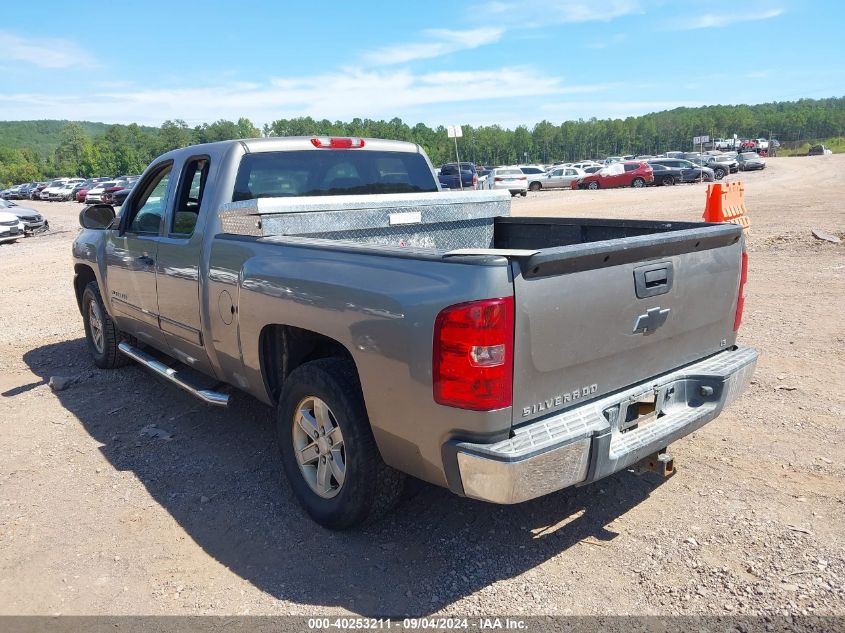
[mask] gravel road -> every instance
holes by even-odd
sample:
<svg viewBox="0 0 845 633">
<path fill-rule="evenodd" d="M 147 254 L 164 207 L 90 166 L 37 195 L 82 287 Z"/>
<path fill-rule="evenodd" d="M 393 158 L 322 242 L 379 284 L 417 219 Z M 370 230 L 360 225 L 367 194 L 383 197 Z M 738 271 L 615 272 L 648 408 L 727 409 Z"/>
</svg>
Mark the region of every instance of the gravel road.
<svg viewBox="0 0 845 633">
<path fill-rule="evenodd" d="M 749 242 L 750 274 L 741 340 L 761 350 L 757 375 L 749 391 L 720 418 L 672 447 L 679 473 L 667 480 L 624 472 L 595 484 L 508 508 L 457 498 L 446 491 L 423 485 L 393 516 L 360 532 L 332 533 L 315 526 L 298 508 L 281 473 L 267 407 L 238 394 L 228 410 L 211 409 L 133 365 L 118 371 L 98 371 L 88 357 L 71 283 L 70 249 L 80 205 L 72 203 L 30 203 L 50 218 L 52 232 L 0 247 L 0 592 L 0 614 L 443 614 L 845 614 L 845 469 L 843 443 L 845 401 L 845 245 L 815 240 L 811 229 L 821 229 L 845 239 L 845 155 L 770 159 L 767 170 L 742 175 L 752 226 Z M 639 190 L 538 192 L 514 201 L 514 214 L 696 220 L 704 208 L 704 187 L 697 184 Z M 47 386 L 51 376 L 69 379 L 62 391 Z"/>
</svg>

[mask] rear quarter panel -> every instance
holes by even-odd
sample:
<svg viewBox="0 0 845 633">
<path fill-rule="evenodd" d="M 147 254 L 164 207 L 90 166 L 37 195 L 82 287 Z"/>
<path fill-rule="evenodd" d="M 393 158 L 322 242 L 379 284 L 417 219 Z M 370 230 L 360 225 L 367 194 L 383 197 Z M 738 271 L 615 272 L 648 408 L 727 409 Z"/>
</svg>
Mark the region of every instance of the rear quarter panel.
<svg viewBox="0 0 845 633">
<path fill-rule="evenodd" d="M 441 456 L 441 445 L 454 436 L 484 439 L 506 435 L 512 420 L 511 408 L 490 412 L 467 411 L 435 404 L 432 393 L 432 342 L 434 318 L 443 307 L 471 300 L 512 295 L 510 269 L 505 259 L 497 258 L 495 265 L 470 265 L 449 261 L 358 253 L 335 248 L 311 248 L 286 243 L 283 239 L 218 238 L 214 240 L 209 273 L 209 296 L 212 336 L 218 359 L 229 380 L 264 401 L 271 402 L 262 374 L 259 342 L 263 328 L 274 324 L 289 325 L 322 334 L 344 345 L 356 363 L 375 439 L 387 464 L 436 484 L 446 485 Z M 239 317 L 230 324 L 224 323 L 225 311 L 215 314 L 213 309 L 224 290 L 236 301 Z"/>
</svg>

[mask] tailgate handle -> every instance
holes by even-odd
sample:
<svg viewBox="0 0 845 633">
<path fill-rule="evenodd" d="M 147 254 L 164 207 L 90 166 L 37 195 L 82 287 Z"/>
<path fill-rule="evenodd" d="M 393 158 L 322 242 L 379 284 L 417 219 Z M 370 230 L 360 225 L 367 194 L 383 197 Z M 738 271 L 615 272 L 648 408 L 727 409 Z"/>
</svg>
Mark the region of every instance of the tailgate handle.
<svg viewBox="0 0 845 633">
<path fill-rule="evenodd" d="M 653 288 L 667 283 L 667 273 L 666 269 L 661 269 L 659 270 L 646 272 L 644 276 L 646 288 Z"/>
<path fill-rule="evenodd" d="M 662 262 L 638 267 L 634 269 L 635 289 L 637 298 L 646 298 L 668 293 L 672 288 L 674 277 L 674 271 L 672 262 Z"/>
</svg>

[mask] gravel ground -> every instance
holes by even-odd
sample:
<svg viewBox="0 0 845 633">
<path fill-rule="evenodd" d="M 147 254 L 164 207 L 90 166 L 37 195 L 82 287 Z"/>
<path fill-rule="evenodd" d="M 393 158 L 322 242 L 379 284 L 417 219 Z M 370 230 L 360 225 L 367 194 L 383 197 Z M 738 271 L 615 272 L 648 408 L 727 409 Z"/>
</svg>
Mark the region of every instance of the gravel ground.
<svg viewBox="0 0 845 633">
<path fill-rule="evenodd" d="M 845 402 L 845 245 L 815 240 L 810 230 L 819 228 L 845 238 L 845 154 L 827 157 L 770 159 L 768 170 L 743 175 L 752 225 L 749 241 L 750 272 L 741 340 L 762 351 L 756 378 L 749 391 L 717 420 L 671 447 L 679 472 L 669 480 L 623 473 L 594 484 L 509 508 L 459 498 L 425 484 L 389 519 L 359 532 L 331 533 L 316 526 L 301 513 L 280 471 L 268 408 L 239 394 L 227 410 L 210 409 L 134 366 L 117 371 L 97 371 L 87 354 L 71 284 L 70 250 L 80 204 L 30 203 L 49 217 L 53 231 L 0 248 L 0 271 L 3 282 L 0 339 L 0 614 L 434 614 L 745 614 L 845 614 L 845 472 L 842 437 Z M 704 207 L 704 188 L 699 184 L 641 190 L 538 192 L 514 201 L 514 214 L 696 220 Z M 70 379 L 66 389 L 54 392 L 47 383 L 54 375 Z"/>
</svg>

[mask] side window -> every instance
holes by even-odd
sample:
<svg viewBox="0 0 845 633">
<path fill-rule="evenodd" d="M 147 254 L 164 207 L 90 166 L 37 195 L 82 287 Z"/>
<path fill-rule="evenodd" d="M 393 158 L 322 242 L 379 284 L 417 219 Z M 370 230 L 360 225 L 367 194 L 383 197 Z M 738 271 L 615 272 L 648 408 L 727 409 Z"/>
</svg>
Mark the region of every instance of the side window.
<svg viewBox="0 0 845 633">
<path fill-rule="evenodd" d="M 627 162 L 624 166 L 624 171 L 628 172 L 633 171 L 639 168 L 639 164 L 628 164 Z"/>
<path fill-rule="evenodd" d="M 161 221 L 165 208 L 170 174 L 172 165 L 168 163 L 145 182 L 141 183 L 141 193 L 135 200 L 131 211 L 132 215 L 127 226 L 127 232 L 138 233 L 156 233 L 160 231 Z"/>
<path fill-rule="evenodd" d="M 209 171 L 209 161 L 207 157 L 190 158 L 183 168 L 175 207 L 169 233 L 184 236 L 188 236 L 192 234 L 196 225 Z"/>
</svg>

